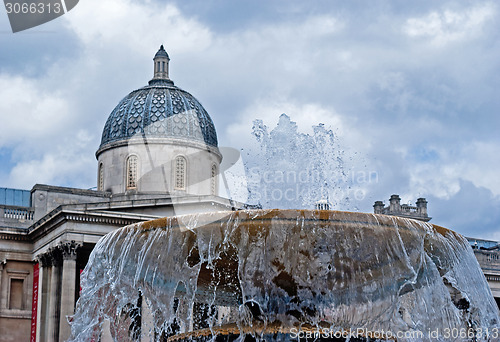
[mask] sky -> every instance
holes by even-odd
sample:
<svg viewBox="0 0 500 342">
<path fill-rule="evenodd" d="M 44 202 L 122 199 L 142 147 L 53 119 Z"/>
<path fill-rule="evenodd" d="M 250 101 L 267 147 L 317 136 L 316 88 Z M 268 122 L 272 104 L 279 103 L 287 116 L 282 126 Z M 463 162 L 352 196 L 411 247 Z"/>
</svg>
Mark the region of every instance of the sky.
<svg viewBox="0 0 500 342">
<path fill-rule="evenodd" d="M 170 75 L 176 85 L 192 93 L 209 112 L 216 126 L 220 145 L 243 150 L 253 143 L 252 128 L 254 120 L 259 119 L 271 130 L 277 124 L 281 114 L 286 113 L 302 132 L 312 134 L 312 127 L 321 123 L 333 131 L 349 155 L 358 156 L 350 171 L 377 175 L 363 185 L 363 195 L 355 210 L 372 213 L 374 200 L 383 200 L 387 205 L 390 195 L 399 193 L 403 203 L 414 203 L 418 197 L 426 197 L 432 222 L 471 237 L 500 240 L 500 116 L 497 111 L 500 106 L 500 5 L 494 1 L 303 1 L 287 0 L 259 1 L 185 0 L 180 1 L 130 0 L 84 0 L 65 15 L 38 27 L 13 34 L 4 7 L 0 11 L 0 187 L 30 189 L 35 183 L 84 188 L 95 188 L 97 175 L 96 152 L 105 121 L 118 102 L 131 91 L 144 86 L 152 76 L 152 57 L 162 43 L 170 55 Z"/>
</svg>

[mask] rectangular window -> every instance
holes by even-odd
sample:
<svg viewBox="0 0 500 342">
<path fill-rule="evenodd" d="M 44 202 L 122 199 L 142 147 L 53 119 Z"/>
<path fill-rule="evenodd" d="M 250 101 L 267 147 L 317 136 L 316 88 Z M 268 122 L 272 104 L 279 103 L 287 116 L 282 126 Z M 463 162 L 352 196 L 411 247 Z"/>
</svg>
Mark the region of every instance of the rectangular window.
<svg viewBox="0 0 500 342">
<path fill-rule="evenodd" d="M 17 309 L 21 310 L 24 309 L 23 300 L 24 295 L 23 291 L 24 285 L 24 281 L 23 279 L 19 279 L 11 278 L 10 285 L 9 305 L 9 309 Z"/>
<path fill-rule="evenodd" d="M 101 164 L 99 165 L 98 184 L 98 189 L 99 191 L 103 191 L 104 189 L 104 173 L 103 164 Z"/>
<path fill-rule="evenodd" d="M 138 176 L 137 172 L 138 166 L 138 158 L 135 156 L 130 156 L 127 161 L 127 189 L 136 189 L 137 187 L 137 180 Z"/>
<path fill-rule="evenodd" d="M 211 193 L 212 195 L 216 195 L 217 193 L 217 169 L 216 165 L 212 165 L 211 174 Z"/>
<path fill-rule="evenodd" d="M 175 163 L 175 189 L 178 190 L 185 190 L 186 184 L 186 160 L 182 157 L 180 156 L 176 158 Z"/>
</svg>

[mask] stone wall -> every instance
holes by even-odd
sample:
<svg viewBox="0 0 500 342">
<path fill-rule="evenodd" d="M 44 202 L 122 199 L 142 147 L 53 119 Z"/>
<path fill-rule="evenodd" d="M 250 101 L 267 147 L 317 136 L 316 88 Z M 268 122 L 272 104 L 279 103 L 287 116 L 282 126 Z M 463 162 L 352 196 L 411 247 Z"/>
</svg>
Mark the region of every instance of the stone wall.
<svg viewBox="0 0 500 342">
<path fill-rule="evenodd" d="M 32 206 L 35 211 L 34 216 L 34 220 L 37 221 L 51 211 L 62 205 L 69 204 L 87 203 L 96 202 L 108 201 L 110 194 L 103 192 L 96 191 L 52 186 L 36 184 L 33 188 L 31 193 L 32 195 Z"/>
<path fill-rule="evenodd" d="M 32 295 L 33 264 L 30 262 L 25 262 L 10 260 L 0 262 L 0 332 L 9 332 L 8 334 L 0 333 L 0 342 L 15 341 L 28 341 L 30 336 L 31 313 Z"/>
</svg>

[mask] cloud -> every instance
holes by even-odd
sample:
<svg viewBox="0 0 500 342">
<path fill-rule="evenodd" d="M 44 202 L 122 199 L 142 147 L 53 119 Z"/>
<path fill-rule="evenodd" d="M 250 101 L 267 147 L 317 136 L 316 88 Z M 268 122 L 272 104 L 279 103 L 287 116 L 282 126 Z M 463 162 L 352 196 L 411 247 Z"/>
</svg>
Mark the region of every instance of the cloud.
<svg viewBox="0 0 500 342">
<path fill-rule="evenodd" d="M 38 72 L 13 74 L 8 67 L 0 71 L 0 109 L 3 133 L 0 139 L 0 150 L 9 151 L 9 158 L 3 157 L 2 174 L 8 174 L 5 186 L 29 188 L 36 183 L 47 183 L 88 188 L 95 185 L 95 151 L 98 147 L 101 130 L 108 115 L 121 98 L 136 87 L 144 85 L 152 73 L 152 57 L 159 44 L 167 40 L 176 52 L 194 52 L 210 42 L 210 31 L 194 20 L 186 18 L 173 5 L 140 3 L 110 0 L 78 4 L 78 9 L 67 14 L 57 27 L 71 33 L 62 35 L 73 38 L 80 52 L 75 54 L 73 50 L 54 59 L 30 63 Z"/>
<path fill-rule="evenodd" d="M 107 0 L 103 1 L 89 1 L 80 3 L 77 10 L 67 14 L 67 24 L 70 30 L 74 31 L 85 46 L 86 53 L 105 50 L 115 50 L 119 55 L 131 50 L 135 53 L 141 53 L 146 56 L 150 56 L 152 46 L 157 47 L 160 42 L 165 42 L 169 48 L 178 53 L 200 51 L 204 50 L 210 44 L 212 37 L 210 30 L 193 18 L 189 18 L 182 14 L 176 6 L 167 3 L 134 1 L 126 0 Z"/>
<path fill-rule="evenodd" d="M 409 37 L 430 39 L 433 45 L 442 46 L 449 43 L 472 38 L 480 34 L 484 24 L 496 15 L 496 6 L 491 3 L 484 3 L 478 4 L 473 7 L 457 11 L 447 9 L 439 11 L 433 11 L 423 17 L 409 18 L 404 25 L 403 30 Z"/>
<path fill-rule="evenodd" d="M 500 212 L 497 210 L 500 205 L 500 196 L 496 196 L 487 189 L 473 185 L 470 181 L 460 181 L 459 186 L 460 190 L 448 199 L 437 198 L 432 195 L 428 197 L 428 207 L 429 215 L 434 217 L 431 222 L 441 225 L 456 231 L 466 236 L 487 239 L 500 240 L 500 230 L 498 223 L 500 220 Z"/>
<path fill-rule="evenodd" d="M 498 141 L 477 141 L 467 144 L 463 152 L 463 156 L 460 160 L 458 169 L 461 170 L 462 178 L 471 182 L 476 186 L 488 189 L 490 191 L 496 196 L 500 196 L 500 177 L 498 177 L 500 168 L 500 158 L 498 157 L 498 153 L 500 142 Z"/>
<path fill-rule="evenodd" d="M 497 131 L 499 99 L 496 94 L 500 82 L 493 76 L 499 72 L 498 11 L 494 3 L 481 1 L 467 6 L 454 1 L 443 4 L 432 1 L 399 5 L 371 3 L 361 6 L 351 3 L 316 2 L 312 5 L 295 2 L 287 6 L 254 4 L 251 11 L 233 10 L 233 4 L 220 2 L 215 13 L 206 3 L 115 0 L 89 0 L 80 3 L 73 11 L 46 25 L 51 33 L 38 32 L 8 38 L 0 36 L 1 45 L 10 47 L 0 52 L 0 112 L 4 134 L 0 137 L 1 175 L 9 182 L 1 186 L 30 187 L 37 182 L 84 187 L 94 186 L 96 166 L 94 155 L 105 120 L 114 107 L 127 93 L 144 85 L 152 75 L 152 56 L 162 42 L 171 56 L 171 75 L 177 85 L 189 91 L 203 103 L 215 122 L 222 146 L 244 147 L 252 145 L 251 127 L 254 119 L 261 118 L 268 127 L 274 127 L 281 113 L 287 113 L 303 132 L 310 133 L 313 125 L 323 123 L 337 134 L 344 148 L 361 156 L 356 164 L 362 170 L 376 171 L 379 181 L 365 185 L 367 195 L 361 209 L 370 212 L 373 200 L 387 199 L 394 192 L 414 201 L 418 196 L 431 197 L 442 204 L 474 191 L 464 192 L 465 183 L 499 196 L 500 186 L 496 172 L 500 162 L 495 156 L 500 144 Z M 228 19 L 232 14 L 240 16 L 242 20 Z"/>
<path fill-rule="evenodd" d="M 32 79 L 9 75 L 0 75 L 0 113 L 2 113 L 2 133 L 0 136 L 0 147 L 12 146 L 23 142 L 36 140 L 48 135 L 55 135 L 65 127 L 68 123 L 68 114 L 70 110 L 69 104 L 58 90 L 49 90 L 40 83 Z"/>
<path fill-rule="evenodd" d="M 11 170 L 8 180 L 8 186 L 29 189 L 35 184 L 47 184 L 85 188 L 95 186 L 95 175 L 96 169 L 94 156 L 87 152 L 87 147 L 91 139 L 84 131 L 80 131 L 75 134 L 73 138 L 62 138 L 59 144 L 54 149 L 49 149 L 43 154 L 39 156 L 20 160 Z"/>
<path fill-rule="evenodd" d="M 244 109 L 242 113 L 238 113 L 238 120 L 230 124 L 225 133 L 231 145 L 242 147 L 250 145 L 253 138 L 251 135 L 251 130 L 254 120 L 259 119 L 263 120 L 264 124 L 273 128 L 276 124 L 280 115 L 284 113 L 291 117 L 294 122 L 296 122 L 301 132 L 311 134 L 313 131 L 313 126 L 322 123 L 333 130 L 342 134 L 344 127 L 341 116 L 332 108 L 325 108 L 318 104 L 310 103 L 297 103 L 290 99 L 280 98 L 271 97 L 264 99 L 258 99 L 255 103 Z"/>
<path fill-rule="evenodd" d="M 500 158 L 495 157 L 499 145 L 499 141 L 476 141 L 449 147 L 441 146 L 432 148 L 427 156 L 406 153 L 404 159 L 413 166 L 409 171 L 410 177 L 410 186 L 415 192 L 429 194 L 442 199 L 449 199 L 456 195 L 461 189 L 461 185 L 464 181 L 469 182 L 477 187 L 487 189 L 493 196 L 500 196 L 500 181 L 496 176 L 500 167 Z"/>
</svg>

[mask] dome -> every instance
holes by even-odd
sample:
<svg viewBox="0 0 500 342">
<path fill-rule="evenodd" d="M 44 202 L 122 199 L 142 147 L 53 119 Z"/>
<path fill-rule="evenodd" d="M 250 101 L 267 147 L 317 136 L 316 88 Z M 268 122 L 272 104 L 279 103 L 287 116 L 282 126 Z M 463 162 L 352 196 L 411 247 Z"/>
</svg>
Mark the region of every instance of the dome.
<svg viewBox="0 0 500 342">
<path fill-rule="evenodd" d="M 173 82 L 168 78 L 168 55 L 162 46 L 155 56 L 155 75 L 148 85 L 132 92 L 119 102 L 110 115 L 105 125 L 98 153 L 107 148 L 128 140 L 135 136 L 151 138 L 171 138 L 185 140 L 192 142 L 199 142 L 217 148 L 217 137 L 214 125 L 209 115 L 197 99 L 189 93 L 175 86 Z"/>
<path fill-rule="evenodd" d="M 155 56 L 155 58 L 158 57 L 164 57 L 169 58 L 168 54 L 164 48 L 162 44 L 159 49 Z"/>
</svg>

